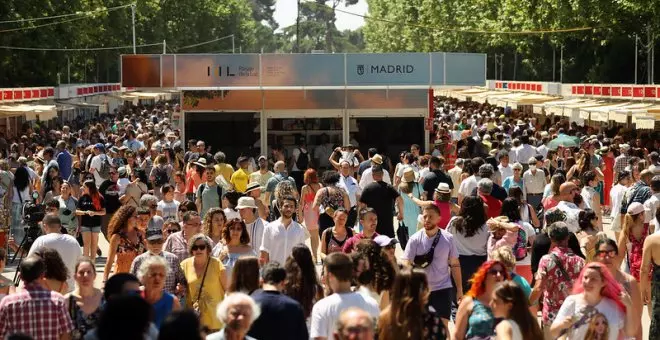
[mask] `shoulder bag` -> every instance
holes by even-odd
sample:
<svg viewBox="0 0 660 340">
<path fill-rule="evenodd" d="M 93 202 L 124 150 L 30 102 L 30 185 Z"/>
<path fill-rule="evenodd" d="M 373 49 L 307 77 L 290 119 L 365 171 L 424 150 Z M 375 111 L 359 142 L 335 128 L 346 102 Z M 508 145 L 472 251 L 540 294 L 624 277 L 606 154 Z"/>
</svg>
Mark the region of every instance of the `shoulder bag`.
<svg viewBox="0 0 660 340">
<path fill-rule="evenodd" d="M 195 302 L 192 305 L 194 313 L 199 316 L 201 313 L 199 302 L 203 288 L 204 283 L 208 268 L 209 265 L 212 260 L 213 259 L 209 258 L 206 265 L 198 293 L 198 295 Z"/>
<path fill-rule="evenodd" d="M 441 232 L 439 229 L 437 234 L 434 239 L 431 247 L 428 252 L 422 255 L 418 255 L 414 257 L 413 263 L 414 267 L 425 268 L 426 268 L 432 263 L 434 255 L 435 248 L 439 240 Z"/>
</svg>

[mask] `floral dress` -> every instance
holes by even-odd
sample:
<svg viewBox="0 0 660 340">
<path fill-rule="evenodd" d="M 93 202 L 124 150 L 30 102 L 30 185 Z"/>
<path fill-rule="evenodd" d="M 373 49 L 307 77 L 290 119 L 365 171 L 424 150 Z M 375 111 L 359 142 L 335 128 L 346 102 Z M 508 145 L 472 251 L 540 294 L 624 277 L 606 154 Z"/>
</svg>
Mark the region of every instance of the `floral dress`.
<svg viewBox="0 0 660 340">
<path fill-rule="evenodd" d="M 445 327 L 437 313 L 433 307 L 429 304 L 427 304 L 425 312 L 423 316 L 423 333 L 424 331 L 423 339 L 428 340 L 442 340 L 447 339 L 447 335 Z"/>
<path fill-rule="evenodd" d="M 120 239 L 116 255 L 114 273 L 128 273 L 134 258 L 146 251 L 142 233 L 138 231 L 137 236 L 138 240 L 134 244 L 123 231 L 119 233 Z"/>
<path fill-rule="evenodd" d="M 646 238 L 649 234 L 649 224 L 645 222 L 643 229 L 640 239 L 636 239 L 630 232 L 629 237 L 629 241 L 632 245 L 628 255 L 631 276 L 632 275 L 639 283 L 640 279 L 640 274 L 642 259 L 643 246 Z M 651 277 L 651 273 L 649 271 L 649 278 Z"/>
<path fill-rule="evenodd" d="M 74 329 L 71 335 L 71 339 L 76 340 L 83 339 L 87 332 L 97 327 L 101 312 L 101 306 L 105 304 L 105 300 L 102 296 L 98 308 L 91 313 L 86 315 L 77 303 L 75 296 L 69 296 L 69 313 L 74 325 Z"/>
</svg>

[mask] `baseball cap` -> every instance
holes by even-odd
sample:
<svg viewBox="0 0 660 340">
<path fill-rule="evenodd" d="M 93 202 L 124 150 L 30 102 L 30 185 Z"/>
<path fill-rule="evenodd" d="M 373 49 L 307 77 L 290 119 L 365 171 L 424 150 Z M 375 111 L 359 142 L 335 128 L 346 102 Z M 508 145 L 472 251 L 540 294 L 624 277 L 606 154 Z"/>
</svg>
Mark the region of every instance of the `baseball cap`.
<svg viewBox="0 0 660 340">
<path fill-rule="evenodd" d="M 146 233 L 146 237 L 147 241 L 151 241 L 162 240 L 163 238 L 162 230 L 158 228 L 150 228 L 152 229 L 147 229 Z"/>
<path fill-rule="evenodd" d="M 379 246 L 384 247 L 390 246 L 399 243 L 398 239 L 392 238 L 388 237 L 390 236 L 384 235 L 379 235 L 374 238 L 374 240 Z"/>
<path fill-rule="evenodd" d="M 643 205 L 641 203 L 637 202 L 634 202 L 630 204 L 627 209 L 627 213 L 630 215 L 637 215 L 641 213 L 645 210 Z"/>
<path fill-rule="evenodd" d="M 96 143 L 94 146 L 94 148 L 98 149 L 102 151 L 106 150 L 105 149 L 105 146 L 101 143 Z"/>
</svg>

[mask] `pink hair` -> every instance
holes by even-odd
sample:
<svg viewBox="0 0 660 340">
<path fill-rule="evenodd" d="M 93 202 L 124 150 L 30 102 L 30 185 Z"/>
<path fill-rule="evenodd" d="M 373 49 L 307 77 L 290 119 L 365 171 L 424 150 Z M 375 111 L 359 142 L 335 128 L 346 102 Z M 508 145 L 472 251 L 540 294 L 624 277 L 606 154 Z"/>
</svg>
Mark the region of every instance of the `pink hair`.
<svg viewBox="0 0 660 340">
<path fill-rule="evenodd" d="M 595 262 L 591 262 L 586 265 L 581 272 L 578 279 L 575 283 L 573 289 L 573 294 L 584 293 L 583 278 L 587 269 L 595 269 L 600 273 L 602 281 L 604 282 L 604 286 L 600 291 L 601 296 L 606 297 L 614 301 L 621 311 L 626 312 L 626 307 L 622 302 L 620 297 L 623 290 L 622 286 L 617 282 L 607 267 L 601 263 Z"/>
</svg>

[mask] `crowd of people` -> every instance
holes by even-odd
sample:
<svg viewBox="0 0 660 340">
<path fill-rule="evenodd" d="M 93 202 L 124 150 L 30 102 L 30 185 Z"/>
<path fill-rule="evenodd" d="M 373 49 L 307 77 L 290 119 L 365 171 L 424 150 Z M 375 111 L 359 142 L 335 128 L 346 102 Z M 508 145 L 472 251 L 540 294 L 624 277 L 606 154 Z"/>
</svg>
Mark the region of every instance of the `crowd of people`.
<svg viewBox="0 0 660 340">
<path fill-rule="evenodd" d="M 485 104 L 437 98 L 433 149 L 425 155 L 415 143 L 394 162 L 371 147 L 364 156 L 352 145 L 336 146 L 321 164 L 303 144 L 289 158 L 277 147 L 256 159 L 241 155 L 233 165 L 222 151 L 208 149 L 204 141 L 181 139 L 180 131 L 170 124 L 169 115 L 179 107 L 166 104 L 121 110 L 72 129 L 66 126 L 56 130 L 27 126 L 20 138 L 0 139 L 0 215 L 3 226 L 10 226 L 9 252 L 0 251 L 0 270 L 12 253 L 20 257 L 20 286 L 3 277 L 0 281 L 0 338 L 26 339 L 454 339 L 642 339 L 642 310 L 646 304 L 651 318 L 650 334 L 659 334 L 660 320 L 660 227 L 660 142 L 649 135 L 632 136 L 632 132 L 579 126 L 562 118 L 539 121 L 530 115 Z M 43 207 L 45 215 L 38 225 L 24 221 L 26 207 Z M 98 285 L 96 264 L 103 254 L 102 287 Z M 107 253 L 99 251 L 99 233 L 109 242 Z M 602 219 L 608 215 L 612 222 L 606 229 Z"/>
</svg>

